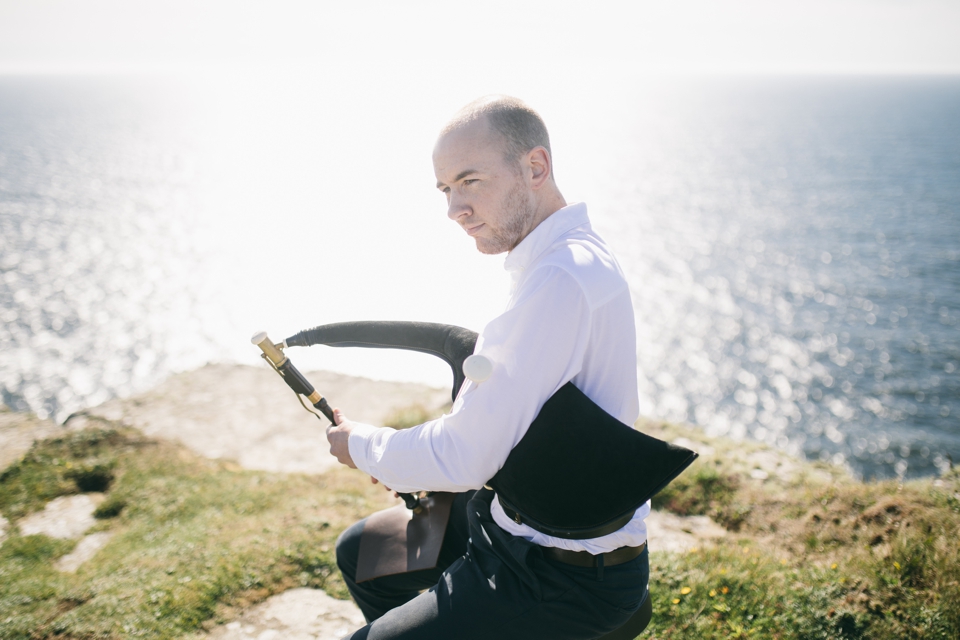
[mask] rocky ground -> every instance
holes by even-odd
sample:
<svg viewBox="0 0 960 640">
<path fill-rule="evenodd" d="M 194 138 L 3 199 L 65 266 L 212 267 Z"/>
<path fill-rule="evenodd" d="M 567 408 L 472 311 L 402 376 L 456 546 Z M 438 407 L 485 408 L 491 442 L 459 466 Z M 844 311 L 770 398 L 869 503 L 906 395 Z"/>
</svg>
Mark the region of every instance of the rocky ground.
<svg viewBox="0 0 960 640">
<path fill-rule="evenodd" d="M 131 398 L 114 400 L 70 418 L 64 427 L 20 414 L 0 413 L 0 470 L 19 458 L 34 441 L 67 430 L 108 423 L 130 426 L 153 438 L 175 440 L 207 458 L 234 460 L 241 467 L 275 472 L 321 474 L 337 462 L 327 452 L 323 423 L 305 412 L 276 374 L 264 367 L 213 365 L 173 377 L 153 390 Z M 209 631 L 208 638 L 220 640 L 269 640 L 273 638 L 323 640 L 341 637 L 364 622 L 353 603 L 336 600 L 317 590 L 293 589 L 256 604 L 233 621 Z M 325 372 L 313 372 L 308 378 L 352 419 L 378 424 L 394 411 L 417 404 L 436 413 L 449 401 L 448 391 L 420 385 L 377 381 Z M 83 534 L 94 524 L 93 513 L 100 499 L 95 493 L 56 498 L 44 510 L 15 523 L 22 533 L 44 533 L 52 537 L 80 539 L 74 551 L 58 560 L 57 569 L 74 572 L 83 562 L 95 561 L 97 551 L 110 541 L 110 533 Z M 705 516 L 681 517 L 665 512 L 653 512 L 648 521 L 652 551 L 679 551 L 710 545 L 713 540 L 725 536 L 727 531 Z M 751 472 L 754 478 L 783 471 L 792 463 L 782 455 L 758 453 Z M 10 524 L 0 518 L 0 540 Z M 706 444 L 687 441 L 680 444 L 702 448 Z"/>
<path fill-rule="evenodd" d="M 279 376 L 266 367 L 212 365 L 172 377 L 155 389 L 131 398 L 113 400 L 69 419 L 68 428 L 81 428 L 86 424 L 106 421 L 136 428 L 148 436 L 178 441 L 201 455 L 215 459 L 233 459 L 243 468 L 279 472 L 321 473 L 337 462 L 328 454 L 324 428 L 328 423 L 308 414 Z M 351 420 L 376 424 L 399 408 L 415 404 L 438 412 L 449 400 L 449 392 L 421 385 L 379 381 L 321 371 L 309 373 L 308 377 L 335 407 L 340 407 Z"/>
</svg>

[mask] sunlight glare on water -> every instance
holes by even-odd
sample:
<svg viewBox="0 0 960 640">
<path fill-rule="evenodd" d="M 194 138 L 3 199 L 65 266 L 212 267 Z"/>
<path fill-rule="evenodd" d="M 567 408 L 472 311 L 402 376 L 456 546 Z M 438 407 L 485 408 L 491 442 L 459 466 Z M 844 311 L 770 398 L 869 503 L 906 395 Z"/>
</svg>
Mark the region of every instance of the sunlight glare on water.
<svg viewBox="0 0 960 640">
<path fill-rule="evenodd" d="M 0 86 L 0 333 L 0 380 L 6 405 L 62 419 L 77 409 L 152 386 L 171 373 L 212 361 L 259 362 L 247 339 L 262 328 L 277 340 L 314 325 L 354 319 L 406 319 L 453 323 L 478 330 L 503 308 L 508 287 L 501 257 L 480 256 L 462 230 L 446 219 L 444 199 L 435 189 L 430 154 L 437 130 L 454 111 L 475 96 L 497 90 L 518 94 L 541 111 L 551 129 L 558 183 L 569 202 L 587 201 L 595 227 L 613 247 L 630 282 L 637 319 L 640 390 L 644 416 L 697 423 L 709 433 L 752 438 L 871 476 L 934 474 L 960 453 L 959 251 L 960 84 L 950 79 L 653 81 L 621 86 L 604 79 L 577 93 L 559 85 L 526 92 L 522 79 L 452 83 L 441 93 L 426 90 L 434 80 L 381 72 L 375 85 L 363 74 L 321 72 L 305 75 L 237 76 L 162 84 L 128 80 L 3 79 Z M 447 365 L 419 354 L 317 348 L 290 353 L 302 369 L 323 368 L 382 378 L 449 384 Z"/>
</svg>

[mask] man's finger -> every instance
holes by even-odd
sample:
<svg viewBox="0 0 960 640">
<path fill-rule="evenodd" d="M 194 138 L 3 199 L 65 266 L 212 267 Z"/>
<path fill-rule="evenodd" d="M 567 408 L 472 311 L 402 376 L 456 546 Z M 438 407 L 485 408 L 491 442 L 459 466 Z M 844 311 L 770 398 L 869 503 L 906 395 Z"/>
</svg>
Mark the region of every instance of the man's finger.
<svg viewBox="0 0 960 640">
<path fill-rule="evenodd" d="M 333 411 L 336 426 L 339 426 L 345 420 L 345 416 L 343 414 L 340 409 L 336 408 Z"/>
</svg>

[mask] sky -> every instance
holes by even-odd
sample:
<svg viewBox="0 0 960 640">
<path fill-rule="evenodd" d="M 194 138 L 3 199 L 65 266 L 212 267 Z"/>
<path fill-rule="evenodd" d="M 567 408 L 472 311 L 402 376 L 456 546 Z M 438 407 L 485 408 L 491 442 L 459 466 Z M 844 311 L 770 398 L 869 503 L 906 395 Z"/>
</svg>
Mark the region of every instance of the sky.
<svg viewBox="0 0 960 640">
<path fill-rule="evenodd" d="M 623 2 L 568 0 L 503 1 L 317 2 L 219 0 L 0 0 L 0 73 L 183 73 L 343 67 L 385 68 L 432 77 L 439 83 L 455 76 L 504 73 L 563 79 L 579 74 L 949 74 L 960 73 L 960 1 L 947 0 L 697 0 Z"/>
</svg>

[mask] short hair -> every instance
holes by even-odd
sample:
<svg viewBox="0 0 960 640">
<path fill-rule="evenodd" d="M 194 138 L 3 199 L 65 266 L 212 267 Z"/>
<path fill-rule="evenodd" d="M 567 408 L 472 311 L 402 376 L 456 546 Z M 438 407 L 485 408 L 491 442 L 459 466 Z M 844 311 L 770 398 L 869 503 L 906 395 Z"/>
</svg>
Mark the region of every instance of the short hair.
<svg viewBox="0 0 960 640">
<path fill-rule="evenodd" d="M 523 155 L 535 147 L 542 146 L 547 150 L 548 156 L 552 156 L 548 132 L 543 120 L 537 112 L 517 98 L 499 95 L 481 97 L 463 107 L 444 128 L 440 133 L 441 138 L 448 133 L 474 121 L 486 117 L 494 130 L 500 135 L 503 141 L 503 152 L 506 159 L 511 162 L 515 162 Z"/>
</svg>

